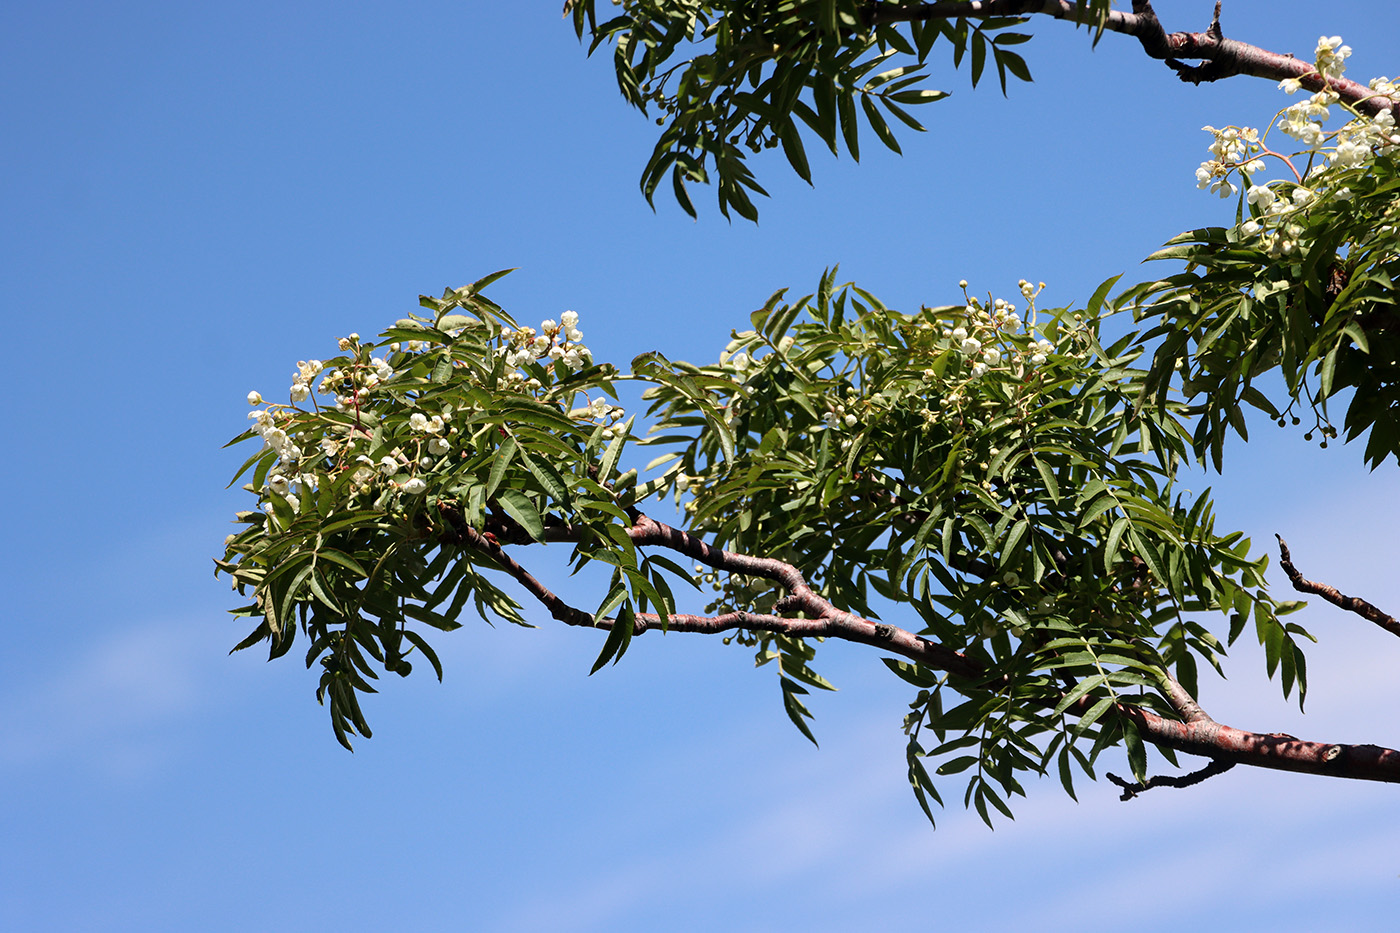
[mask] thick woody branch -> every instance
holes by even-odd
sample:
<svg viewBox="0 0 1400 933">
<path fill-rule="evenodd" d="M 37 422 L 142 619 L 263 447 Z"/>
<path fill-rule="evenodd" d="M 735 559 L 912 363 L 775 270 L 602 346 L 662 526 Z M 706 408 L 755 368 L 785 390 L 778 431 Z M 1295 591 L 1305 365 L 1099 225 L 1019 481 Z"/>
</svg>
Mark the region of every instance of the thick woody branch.
<svg viewBox="0 0 1400 933">
<path fill-rule="evenodd" d="M 1198 84 L 1239 75 L 1248 75 L 1276 81 L 1296 78 L 1309 92 L 1330 88 L 1342 100 L 1372 115 L 1383 109 L 1400 109 L 1397 103 L 1376 95 L 1369 87 L 1347 79 L 1324 80 L 1311 61 L 1271 51 L 1224 37 L 1220 24 L 1220 3 L 1206 32 L 1166 32 L 1149 2 L 1134 0 L 1133 12 L 1109 11 L 1103 24 L 1104 31 L 1137 37 L 1148 57 L 1164 61 L 1182 81 Z M 866 7 L 867 20 L 872 24 L 939 19 L 980 19 L 1011 16 L 1045 15 L 1057 19 L 1081 23 L 1075 3 L 1070 0 L 974 0 L 970 2 L 945 2 L 899 5 L 872 4 Z M 1183 59 L 1200 62 L 1195 65 L 1184 64 Z"/>
<path fill-rule="evenodd" d="M 775 604 L 775 612 L 801 612 L 802 618 L 737 611 L 715 616 L 672 614 L 664 621 L 655 613 L 637 613 L 634 622 L 634 635 L 653 629 L 710 634 L 739 629 L 770 632 L 798 638 L 834 638 L 861 643 L 966 679 L 983 681 L 996 676 L 968 657 L 897 626 L 871 621 L 840 610 L 811 589 L 797 568 L 780 560 L 733 553 L 710 545 L 688 533 L 638 514 L 636 523 L 626 531 L 638 546 L 662 546 L 720 570 L 764 578 L 781 585 L 788 593 Z M 1210 759 L 1219 764 L 1232 762 L 1273 769 L 1400 784 L 1400 751 L 1373 745 L 1346 745 L 1307 741 L 1283 733 L 1259 734 L 1216 723 L 1180 684 L 1168 677 L 1162 683 L 1164 694 L 1182 720 L 1174 720 L 1140 707 L 1121 703 L 1118 710 L 1135 723 L 1144 739 L 1154 744 Z M 450 507 L 442 507 L 446 538 L 483 554 L 512 577 L 546 607 L 555 619 L 569 625 L 610 629 L 616 620 L 597 618 L 566 603 L 505 552 L 496 535 L 471 529 Z M 1086 696 L 1070 713 L 1086 712 L 1091 700 Z M 564 526 L 555 530 L 556 539 L 568 540 L 571 530 Z"/>
<path fill-rule="evenodd" d="M 1185 753 L 1258 767 L 1311 774 L 1400 784 L 1400 751 L 1379 746 L 1334 744 L 1302 740 L 1282 733 L 1260 734 L 1238 729 L 1208 720 L 1189 723 L 1170 720 L 1144 709 L 1122 703 L 1120 710 L 1137 724 L 1145 740 Z"/>
<path fill-rule="evenodd" d="M 1291 555 L 1284 539 L 1276 535 L 1280 548 L 1280 564 L 1295 590 L 1318 596 L 1344 610 L 1355 613 L 1372 622 L 1394 635 L 1400 636 L 1400 622 L 1364 599 L 1344 595 L 1336 587 L 1304 578 L 1291 561 Z"/>
<path fill-rule="evenodd" d="M 1163 675 L 1161 686 L 1169 702 L 1173 708 L 1186 723 L 1213 722 L 1211 718 L 1183 686 L 1176 680 L 1168 675 Z"/>
</svg>

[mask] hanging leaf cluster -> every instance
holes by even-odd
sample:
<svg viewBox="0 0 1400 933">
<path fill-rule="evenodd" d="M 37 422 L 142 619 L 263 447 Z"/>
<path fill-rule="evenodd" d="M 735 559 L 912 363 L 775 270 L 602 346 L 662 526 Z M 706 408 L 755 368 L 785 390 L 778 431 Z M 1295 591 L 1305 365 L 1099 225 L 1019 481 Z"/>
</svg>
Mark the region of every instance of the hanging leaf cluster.
<svg viewBox="0 0 1400 933">
<path fill-rule="evenodd" d="M 928 59 L 936 44 L 946 45 L 955 68 L 967 59 L 974 87 L 992 66 L 1005 93 L 1009 77 L 1030 82 L 1029 67 L 1014 49 L 1031 36 L 1007 30 L 1026 21 L 1020 17 L 969 19 L 948 15 L 924 19 L 908 15 L 909 4 L 852 0 L 777 0 L 773 2 L 670 0 L 626 0 L 619 4 L 598 4 L 593 0 L 569 0 L 564 8 L 581 40 L 587 36 L 590 52 L 610 44 L 619 88 L 627 101 L 654 118 L 662 133 L 643 171 L 640 185 L 650 203 L 666 178 L 679 205 L 694 217 L 696 212 L 686 185 L 714 181 L 721 212 L 756 220 L 755 195 L 767 195 L 748 164 L 751 155 L 780 147 L 794 171 L 810 184 L 812 176 L 804 138 L 814 137 L 837 155 L 842 149 L 859 161 L 862 127 L 895 153 L 901 151 L 894 126 L 925 130 L 909 108 L 945 98 L 946 92 L 926 86 Z M 1100 25 L 1109 8 L 1107 0 L 1078 0 L 1082 23 Z M 599 7 L 615 9 L 615 15 L 600 17 Z"/>
</svg>

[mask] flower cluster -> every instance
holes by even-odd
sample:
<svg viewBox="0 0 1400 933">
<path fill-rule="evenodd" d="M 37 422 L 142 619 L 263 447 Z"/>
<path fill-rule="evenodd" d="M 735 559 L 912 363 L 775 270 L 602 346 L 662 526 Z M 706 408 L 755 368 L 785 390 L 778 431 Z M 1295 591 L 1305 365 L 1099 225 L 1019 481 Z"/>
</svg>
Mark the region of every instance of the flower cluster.
<svg viewBox="0 0 1400 933">
<path fill-rule="evenodd" d="M 1227 198 L 1240 190 L 1230 179 L 1237 170 L 1244 178 L 1246 199 L 1253 215 L 1239 227 L 1246 236 L 1259 237 L 1261 246 L 1276 259 L 1296 252 L 1303 231 L 1301 212 L 1319 203 L 1350 200 L 1354 194 L 1337 173 L 1366 165 L 1371 159 L 1400 149 L 1394 114 L 1387 108 L 1370 117 L 1347 107 L 1353 119 L 1335 132 L 1324 129 L 1340 96 L 1326 88 L 1281 111 L 1276 126 L 1282 133 L 1300 142 L 1304 149 L 1292 156 L 1272 150 L 1256 129 L 1245 127 L 1203 128 L 1212 135 L 1211 159 L 1201 164 L 1196 173 L 1198 185 Z M 1336 36 L 1320 38 L 1316 50 L 1316 72 L 1331 81 L 1341 77 L 1352 50 Z M 1274 158 L 1293 175 L 1291 181 L 1256 183 L 1251 179 L 1265 169 L 1264 157 Z M 1400 89 L 1386 77 L 1369 82 L 1377 96 L 1400 101 Z M 1291 95 L 1301 88 L 1301 79 L 1284 79 L 1278 87 Z M 1307 155 L 1307 166 L 1302 172 L 1293 165 L 1293 157 Z"/>
<path fill-rule="evenodd" d="M 1015 304 L 997 297 L 991 300 L 988 309 L 975 297 L 967 297 L 962 319 L 942 328 L 942 336 L 961 352 L 969 364 L 969 376 L 975 380 L 1006 361 L 1016 375 L 1023 375 L 1026 367 L 1043 364 L 1047 357 L 1042 353 L 1026 354 L 1014 347 L 1001 346 L 1000 333 L 1020 333 L 1024 323 Z M 1035 299 L 1045 283 L 1036 286 L 1023 278 L 1018 283 L 1018 288 L 1034 313 Z M 959 283 L 966 293 L 967 284 L 964 280 Z"/>
<path fill-rule="evenodd" d="M 1300 141 L 1307 149 L 1316 150 L 1325 143 L 1327 136 L 1322 127 L 1331 117 L 1331 106 L 1338 102 L 1339 96 L 1329 88 L 1315 93 L 1307 99 L 1291 105 L 1284 110 L 1277 126 L 1283 133 Z"/>
<path fill-rule="evenodd" d="M 570 310 L 562 313 L 558 322 L 548 319 L 542 322 L 538 330 L 528 326 L 512 331 L 504 328 L 501 335 L 506 341 L 496 352 L 505 359 L 507 366 L 514 368 L 547 358 L 551 362 L 561 362 L 572 369 L 577 369 L 591 361 L 591 353 L 582 345 L 583 333 L 577 329 L 578 315 Z"/>
<path fill-rule="evenodd" d="M 1208 188 L 1222 197 L 1229 197 L 1238 191 L 1237 187 L 1229 181 L 1229 174 L 1237 167 L 1247 175 L 1263 171 L 1264 163 L 1252 157 L 1262 149 L 1258 131 L 1252 128 L 1231 126 L 1219 130 L 1209 125 L 1202 129 L 1213 134 L 1213 140 L 1209 148 L 1213 158 L 1202 163 L 1196 172 L 1199 189 Z"/>
<path fill-rule="evenodd" d="M 373 356 L 376 347 L 353 333 L 336 341 L 345 355 L 328 362 L 313 360 L 298 362 L 289 391 L 290 404 L 267 404 L 250 413 L 252 432 L 263 439 L 263 451 L 277 455 L 258 489 L 253 489 L 276 528 L 275 498 L 280 498 L 295 512 L 300 509 L 299 492 L 317 487 L 317 475 L 349 471 L 351 494 L 423 495 L 429 487 L 423 474 L 437 468 L 439 459 L 453 452 L 458 428 L 453 423 L 454 415 L 469 417 L 477 410 L 474 404 L 455 407 L 449 403 L 427 406 L 414 394 L 395 393 L 395 404 L 410 403 L 406 436 L 401 434 L 397 446 L 376 448 L 375 431 L 395 405 L 386 407 L 388 384 L 400 367 L 432 345 L 424 340 L 387 343 L 385 356 Z M 523 376 L 517 368 L 530 363 L 550 367 L 557 362 L 576 370 L 592 361 L 574 311 L 565 311 L 557 321 L 545 320 L 539 328 L 500 329 L 495 352 L 510 367 L 504 387 L 522 391 L 542 389 L 539 379 Z M 611 438 L 622 432 L 623 410 L 600 399 L 570 415 L 605 424 L 604 436 Z M 324 424 L 317 413 L 331 398 L 336 412 L 354 416 L 349 424 L 343 419 Z M 264 397 L 255 390 L 246 396 L 250 406 L 263 406 Z M 314 407 L 310 412 L 299 406 L 309 400 Z"/>
<path fill-rule="evenodd" d="M 938 336 L 929 352 L 935 357 L 952 349 L 962 356 L 964 381 L 939 394 L 937 389 L 946 377 L 933 366 L 922 371 L 927 392 L 925 405 L 918 413 L 928 425 L 961 422 L 982 393 L 974 387 L 993 373 L 1010 380 L 1012 385 L 1026 385 L 1035 370 L 1046 365 L 1054 353 L 1066 359 L 1085 359 L 1089 345 L 1082 314 L 1062 315 L 1043 334 L 1036 323 L 1035 299 L 1044 287 L 1023 280 L 1018 284 L 1022 295 L 1028 302 L 1029 323 L 1023 320 L 1014 303 L 1003 299 L 992 299 L 986 304 L 972 297 L 946 321 L 926 320 L 918 326 Z M 959 285 L 966 290 L 966 281 Z"/>
<path fill-rule="evenodd" d="M 823 419 L 828 428 L 838 428 L 843 425 L 849 428 L 855 426 L 859 420 L 855 414 L 848 411 L 845 405 L 841 403 L 834 403 L 830 409 L 824 414 Z"/>
</svg>

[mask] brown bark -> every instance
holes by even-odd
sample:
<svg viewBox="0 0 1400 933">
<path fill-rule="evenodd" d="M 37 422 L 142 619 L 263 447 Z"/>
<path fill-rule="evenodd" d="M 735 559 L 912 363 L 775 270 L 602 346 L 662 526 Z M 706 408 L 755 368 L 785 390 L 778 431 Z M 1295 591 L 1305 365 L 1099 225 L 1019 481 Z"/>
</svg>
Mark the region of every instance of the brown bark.
<svg viewBox="0 0 1400 933">
<path fill-rule="evenodd" d="M 1210 26 L 1203 32 L 1167 32 L 1147 0 L 1134 0 L 1132 12 L 1111 10 L 1103 24 L 1104 31 L 1137 37 L 1147 55 L 1164 62 L 1182 81 L 1198 84 L 1244 74 L 1276 81 L 1298 79 L 1304 89 L 1315 92 L 1328 87 L 1344 101 L 1371 115 L 1387 108 L 1400 115 L 1400 103 L 1378 96 L 1368 86 L 1343 78 L 1327 81 L 1318 73 L 1311 58 L 1297 58 L 1224 37 L 1220 24 L 1220 3 L 1216 3 L 1215 14 Z M 946 2 L 938 2 L 898 6 L 876 5 L 867 6 L 867 19 L 871 24 L 939 19 L 980 19 L 1011 16 L 1045 15 L 1056 19 L 1080 22 L 1076 5 L 1070 0 L 975 0 L 971 2 Z M 1186 59 L 1200 64 L 1186 64 Z"/>
<path fill-rule="evenodd" d="M 1400 636 L 1400 622 L 1364 599 L 1343 595 L 1335 586 L 1305 579 L 1292 562 L 1290 552 L 1284 539 L 1276 535 L 1280 548 L 1280 564 L 1295 590 L 1318 596 L 1344 610 L 1355 613 L 1372 622 L 1394 635 Z"/>
<path fill-rule="evenodd" d="M 900 627 L 865 619 L 837 608 L 810 587 L 796 567 L 779 560 L 734 553 L 710 545 L 684 531 L 638 513 L 627 533 L 637 546 L 660 546 L 686 555 L 717 570 L 768 579 L 787 591 L 774 607 L 777 613 L 802 613 L 802 617 L 737 611 L 714 616 L 671 614 L 664 621 L 655 613 L 636 613 L 633 635 L 661 627 L 668 631 L 712 634 L 742 629 L 780 634 L 797 638 L 833 638 L 865 644 L 964 679 L 986 681 L 997 677 L 971 658 Z M 1301 740 L 1289 735 L 1250 732 L 1215 722 L 1180 684 L 1166 677 L 1162 692 L 1180 717 L 1179 721 L 1131 704 L 1119 704 L 1120 712 L 1136 723 L 1144 741 L 1224 763 L 1400 784 L 1400 751 L 1373 745 L 1351 745 Z M 443 506 L 447 539 L 485 555 L 533 595 L 560 623 L 610 630 L 616 619 L 599 619 L 566 603 L 508 554 L 494 533 L 489 535 L 465 525 L 451 507 Z M 578 540 L 572 528 L 556 527 L 550 536 L 558 540 Z M 1087 697 L 1069 712 L 1085 713 L 1091 703 Z"/>
</svg>

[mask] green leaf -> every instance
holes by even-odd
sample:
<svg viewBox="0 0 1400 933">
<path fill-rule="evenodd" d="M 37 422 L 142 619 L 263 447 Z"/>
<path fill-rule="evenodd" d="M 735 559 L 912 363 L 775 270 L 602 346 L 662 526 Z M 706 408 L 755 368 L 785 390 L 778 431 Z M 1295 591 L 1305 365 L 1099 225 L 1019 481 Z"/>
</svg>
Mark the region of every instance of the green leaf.
<svg viewBox="0 0 1400 933">
<path fill-rule="evenodd" d="M 564 479 L 551 463 L 542 458 L 530 456 L 521 448 L 519 455 L 524 464 L 543 490 L 556 502 L 567 508 L 571 500 L 568 487 Z"/>
<path fill-rule="evenodd" d="M 1076 736 L 1082 736 L 1108 709 L 1114 705 L 1115 700 L 1111 697 L 1106 697 L 1100 700 L 1083 715 L 1075 725 L 1073 731 Z"/>
<path fill-rule="evenodd" d="M 789 719 L 814 746 L 819 745 L 806 721 L 813 716 L 799 699 L 799 695 L 805 695 L 808 691 L 799 684 L 784 677 L 780 677 L 784 707 Z"/>
<path fill-rule="evenodd" d="M 630 603 L 624 603 L 618 615 L 614 621 L 600 653 L 590 671 L 590 676 L 598 671 L 611 660 L 615 663 L 620 660 L 630 642 L 634 630 L 635 616 Z"/>
<path fill-rule="evenodd" d="M 802 180 L 812 185 L 812 180 L 810 168 L 800 133 L 792 119 L 788 118 L 781 126 L 779 133 L 779 137 L 784 153 L 794 170 Z"/>
<path fill-rule="evenodd" d="M 903 154 L 897 141 L 886 122 L 869 96 L 861 97 L 862 106 L 868 121 L 879 139 L 890 149 L 898 154 Z"/>
<path fill-rule="evenodd" d="M 1058 482 L 1050 465 L 1042 459 L 1032 455 L 1034 464 L 1045 485 L 1047 491 L 1053 501 L 1058 502 L 1060 498 L 1060 491 Z"/>
<path fill-rule="evenodd" d="M 853 93 L 848 90 L 837 95 L 837 109 L 840 119 L 841 130 L 848 150 L 854 160 L 859 161 L 859 149 L 858 128 L 856 118 Z"/>
<path fill-rule="evenodd" d="M 1146 753 L 1145 746 L 1136 723 L 1129 716 L 1123 716 L 1120 722 L 1127 751 L 1128 761 L 1134 778 L 1141 783 L 1145 783 L 1147 779 L 1146 770 Z"/>
<path fill-rule="evenodd" d="M 513 489 L 504 489 L 499 492 L 496 499 L 502 509 L 536 541 L 544 541 L 544 530 L 542 518 L 531 500 L 523 492 Z"/>
<path fill-rule="evenodd" d="M 324 548 L 313 552 L 317 559 L 330 561 L 354 572 L 358 578 L 365 578 L 369 576 L 361 564 L 349 555 L 334 549 Z"/>
<path fill-rule="evenodd" d="M 635 416 L 625 423 L 621 432 L 616 434 L 610 442 L 601 459 L 598 468 L 597 479 L 598 483 L 605 483 L 616 465 L 631 429 Z"/>
<path fill-rule="evenodd" d="M 1131 526 L 1131 521 L 1127 515 L 1118 518 L 1112 526 L 1105 540 L 1104 551 L 1105 572 L 1111 571 L 1117 561 L 1121 541 L 1124 534 Z"/>
<path fill-rule="evenodd" d="M 498 449 L 494 457 L 485 492 L 487 498 L 494 496 L 496 491 L 509 468 L 516 452 L 518 445 L 514 435 L 508 435 Z"/>
</svg>

